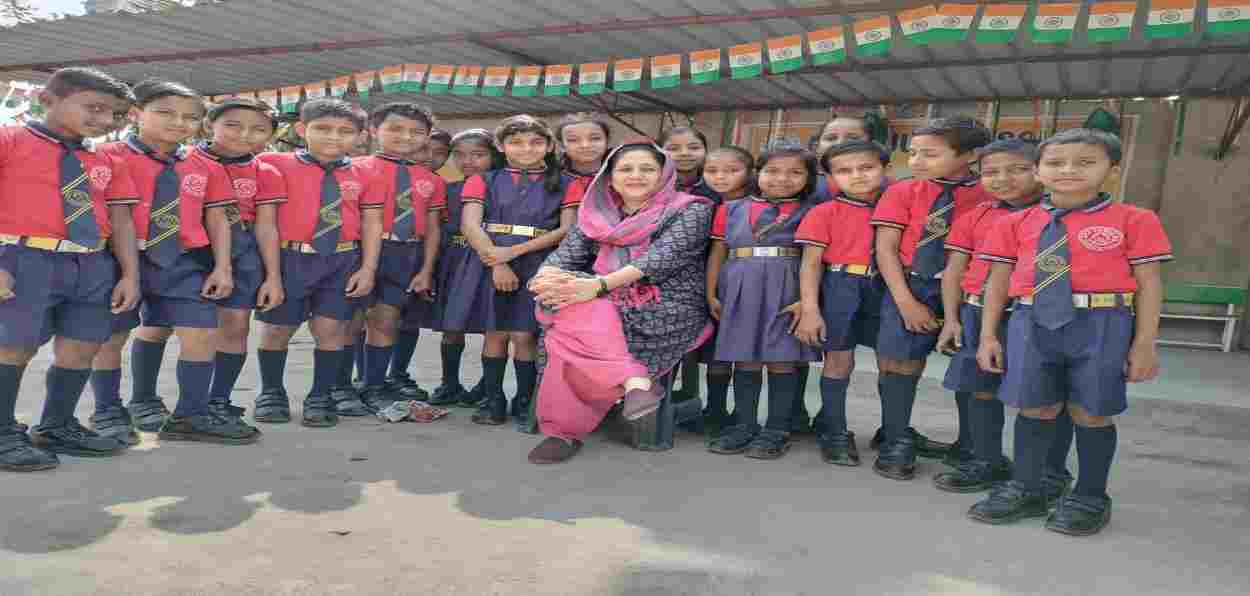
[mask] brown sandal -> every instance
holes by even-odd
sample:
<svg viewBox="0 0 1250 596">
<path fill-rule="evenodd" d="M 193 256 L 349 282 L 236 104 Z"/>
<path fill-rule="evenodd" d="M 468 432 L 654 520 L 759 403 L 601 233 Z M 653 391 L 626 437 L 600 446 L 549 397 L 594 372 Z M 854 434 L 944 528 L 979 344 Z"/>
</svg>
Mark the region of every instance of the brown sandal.
<svg viewBox="0 0 1250 596">
<path fill-rule="evenodd" d="M 528 462 L 535 464 L 556 464 L 565 462 L 577 454 L 583 444 L 577 440 L 568 440 L 556 437 L 547 437 L 528 454 Z"/>
</svg>

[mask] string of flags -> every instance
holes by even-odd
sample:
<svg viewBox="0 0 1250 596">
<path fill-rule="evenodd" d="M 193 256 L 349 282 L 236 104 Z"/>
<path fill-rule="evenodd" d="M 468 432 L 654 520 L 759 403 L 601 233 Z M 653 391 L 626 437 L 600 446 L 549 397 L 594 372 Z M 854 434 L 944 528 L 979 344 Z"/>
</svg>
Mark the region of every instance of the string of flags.
<svg viewBox="0 0 1250 596">
<path fill-rule="evenodd" d="M 684 63 L 689 84 L 698 85 L 720 80 L 726 64 L 731 80 L 751 79 L 765 74 L 781 74 L 805 67 L 844 63 L 851 48 L 855 57 L 885 57 L 896 43 L 894 21 L 906 42 L 918 45 L 960 43 L 970 39 L 979 44 L 1009 44 L 1027 30 L 1033 44 L 1063 44 L 1073 41 L 1082 14 L 1080 2 L 1028 3 L 979 5 L 969 4 L 931 5 L 856 21 L 848 32 L 839 26 L 730 47 L 592 63 L 520 66 L 401 64 L 304 84 L 237 94 L 251 96 L 294 113 L 302 99 L 345 96 L 354 91 L 363 98 L 374 92 L 530 97 L 542 96 L 592 95 L 606 91 L 627 92 L 642 90 L 645 69 L 650 89 L 666 89 L 681 86 Z M 1086 38 L 1093 43 L 1114 43 L 1130 39 L 1139 8 L 1137 1 L 1104 0 L 1091 4 L 1086 17 Z M 1147 39 L 1179 38 L 1194 33 L 1197 0 L 1148 0 L 1143 36 Z M 1206 0 L 1205 34 L 1219 36 L 1250 33 L 1250 0 Z"/>
</svg>

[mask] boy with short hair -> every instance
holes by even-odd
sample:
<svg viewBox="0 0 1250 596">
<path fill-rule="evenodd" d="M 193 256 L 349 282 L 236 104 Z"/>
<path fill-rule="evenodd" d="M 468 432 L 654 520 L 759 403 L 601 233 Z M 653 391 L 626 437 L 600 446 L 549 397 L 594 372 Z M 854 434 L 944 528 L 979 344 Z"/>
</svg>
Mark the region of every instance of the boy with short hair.
<svg viewBox="0 0 1250 596">
<path fill-rule="evenodd" d="M 93 148 L 88 140 L 114 130 L 116 114 L 125 112 L 134 96 L 125 84 L 98 70 L 68 67 L 55 72 L 38 98 L 47 111 L 44 121 L 0 129 L 0 469 L 22 472 L 56 468 L 59 454 L 82 456 L 115 456 L 126 448 L 125 442 L 96 434 L 80 424 L 73 413 L 90 375 L 92 359 L 109 335 L 111 315 L 133 309 L 140 298 L 135 233 L 129 206 L 137 202 L 138 196 L 124 164 Z M 21 375 L 38 348 L 50 339 L 54 340 L 54 361 L 47 373 L 47 394 L 40 422 L 30 437 L 14 417 Z"/>
<path fill-rule="evenodd" d="M 889 152 L 872 141 L 852 141 L 829 147 L 821 157 L 822 166 L 836 184 L 838 192 L 831 200 L 814 208 L 801 222 L 795 240 L 805 245 L 800 276 L 802 314 L 796 334 L 805 344 L 821 347 L 825 360 L 820 386 L 822 401 L 819 440 L 823 461 L 833 465 L 858 466 L 860 459 L 854 436 L 848 429 L 846 417 L 846 395 L 854 365 L 854 350 L 858 344 L 875 349 L 880 320 L 880 309 L 885 287 L 877 273 L 873 257 L 874 230 L 870 222 L 875 204 L 886 189 Z"/>
<path fill-rule="evenodd" d="M 1126 382 L 1148 381 L 1158 375 L 1157 335 L 1162 299 L 1161 263 L 1172 259 L 1171 245 L 1156 214 L 1148 210 L 1118 202 L 1100 190 L 1108 178 L 1118 172 L 1122 151 L 1118 137 L 1092 129 L 1073 129 L 1055 135 L 1040 143 L 1037 176 L 1048 192 L 1040 205 L 1004 218 L 994 229 L 979 258 L 992 262 L 977 359 L 982 369 L 1005 374 L 999 397 L 1007 405 L 1021 410 L 1016 420 L 1013 477 L 968 511 L 972 519 L 990 524 L 1048 515 L 1041 479 L 1056 432 L 1056 417 L 1066 406 L 1074 423 L 1080 474 L 1072 491 L 1060 498 L 1045 528 L 1072 536 L 1098 533 L 1110 521 L 1111 501 L 1105 490 L 1118 439 L 1112 418 L 1127 409 Z M 1014 313 L 1009 322 L 1006 354 L 995 333 L 1009 299 L 1015 299 Z M 1066 384 L 1067 395 L 1050 390 Z"/>
<path fill-rule="evenodd" d="M 960 437 L 953 446 L 933 442 L 909 427 L 919 380 L 929 353 L 933 351 L 941 325 L 942 309 L 940 278 L 945 267 L 944 240 L 953 222 L 977 205 L 991 199 L 970 170 L 978 149 L 990 142 L 990 132 L 973 118 L 961 116 L 937 119 L 912 133 L 909 163 L 914 178 L 893 184 L 878 202 L 873 217 L 877 263 L 889 291 L 883 302 L 877 350 L 880 364 L 879 385 L 883 417 L 882 440 L 874 471 L 887 478 L 906 481 L 914 477 L 916 455 L 961 460 L 971 445 L 967 415 L 968 393 L 956 394 L 960 425 Z"/>
<path fill-rule="evenodd" d="M 332 427 L 339 420 L 329 393 L 338 375 L 342 358 L 349 358 L 347 328 L 361 302 L 373 290 L 383 232 L 383 201 L 372 176 L 362 165 L 352 163 L 348 155 L 366 122 L 350 103 L 336 99 L 316 99 L 303 105 L 295 131 L 307 141 L 307 149 L 292 153 L 266 153 L 259 158 L 280 170 L 287 184 L 288 201 L 280 206 L 278 221 L 286 302 L 256 317 L 265 324 L 258 352 L 263 387 L 255 407 L 255 419 L 260 422 L 283 423 L 290 420 L 290 407 L 283 380 L 289 340 L 301 324 L 307 321 L 315 341 L 313 385 L 303 405 L 302 425 L 313 427 Z"/>
</svg>

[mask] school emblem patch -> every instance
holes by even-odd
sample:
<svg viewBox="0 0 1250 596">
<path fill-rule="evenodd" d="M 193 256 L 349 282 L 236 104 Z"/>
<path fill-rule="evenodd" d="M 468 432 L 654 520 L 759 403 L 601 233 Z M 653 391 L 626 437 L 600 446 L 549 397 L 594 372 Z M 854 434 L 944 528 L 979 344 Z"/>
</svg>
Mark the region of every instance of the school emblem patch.
<svg viewBox="0 0 1250 596">
<path fill-rule="evenodd" d="M 1067 266 L 1067 262 L 1063 257 L 1051 254 L 1045 256 L 1037 262 L 1037 268 L 1046 273 L 1055 273 L 1061 271 Z"/>
<path fill-rule="evenodd" d="M 233 180 L 233 185 L 236 196 L 240 199 L 253 199 L 256 195 L 258 191 L 257 184 L 255 180 L 247 178 L 241 178 Z"/>
<path fill-rule="evenodd" d="M 241 213 L 237 205 L 229 205 L 224 208 L 228 222 L 232 225 L 236 224 L 241 221 Z"/>
<path fill-rule="evenodd" d="M 405 192 L 399 194 L 396 199 L 396 203 L 399 210 L 404 211 L 411 210 L 412 206 L 412 192 Z"/>
<path fill-rule="evenodd" d="M 938 235 L 946 234 L 949 230 L 949 226 L 945 219 L 939 217 L 935 218 L 931 218 L 926 222 L 925 229 L 928 233 Z"/>
<path fill-rule="evenodd" d="M 97 166 L 90 169 L 88 176 L 93 187 L 101 191 L 106 190 L 111 181 L 112 173 L 111 167 L 103 166 Z"/>
<path fill-rule="evenodd" d="M 419 180 L 412 185 L 412 191 L 424 199 L 428 199 L 432 197 L 434 190 L 434 184 L 427 180 Z"/>
<path fill-rule="evenodd" d="M 362 191 L 362 187 L 359 182 L 349 180 L 347 181 L 340 182 L 340 192 L 343 200 L 350 201 L 355 201 L 359 199 L 359 196 Z"/>
<path fill-rule="evenodd" d="M 341 224 L 342 218 L 338 209 L 332 209 L 327 211 L 323 211 L 321 214 L 321 220 L 325 223 L 333 225 Z"/>
<path fill-rule="evenodd" d="M 171 213 L 163 213 L 154 217 L 152 222 L 159 228 L 167 230 L 177 227 L 179 223 L 178 216 Z"/>
<path fill-rule="evenodd" d="M 198 174 L 189 174 L 183 178 L 182 187 L 182 192 L 195 197 L 203 197 L 206 191 L 207 181 L 205 176 Z"/>
<path fill-rule="evenodd" d="M 72 204 L 79 205 L 84 205 L 90 202 L 90 195 L 88 192 L 78 189 L 74 189 L 65 193 L 64 198 Z"/>
<path fill-rule="evenodd" d="M 1124 238 L 1123 232 L 1115 227 L 1107 226 L 1091 226 L 1081 230 L 1076 236 L 1082 246 L 1091 251 L 1102 252 L 1114 249 L 1122 245 Z"/>
</svg>

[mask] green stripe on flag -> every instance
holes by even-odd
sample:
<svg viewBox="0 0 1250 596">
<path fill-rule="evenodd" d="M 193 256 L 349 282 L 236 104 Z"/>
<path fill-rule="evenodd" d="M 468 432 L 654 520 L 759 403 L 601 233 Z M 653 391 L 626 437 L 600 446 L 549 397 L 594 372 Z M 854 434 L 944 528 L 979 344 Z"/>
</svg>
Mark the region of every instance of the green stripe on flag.
<svg viewBox="0 0 1250 596">
<path fill-rule="evenodd" d="M 836 50 L 812 54 L 812 64 L 817 66 L 844 62 L 846 58 L 846 53 L 844 47 Z"/>
<path fill-rule="evenodd" d="M 514 85 L 512 88 L 512 96 L 521 97 L 532 97 L 537 95 L 537 87 L 528 85 L 524 86 L 518 86 Z"/>
<path fill-rule="evenodd" d="M 498 97 L 504 95 L 504 86 L 483 86 L 481 89 L 481 96 Z"/>
<path fill-rule="evenodd" d="M 600 93 L 605 90 L 605 86 L 602 82 L 590 83 L 579 83 L 578 88 L 578 93 L 582 95 L 591 95 Z"/>
<path fill-rule="evenodd" d="M 770 73 L 774 74 L 778 74 L 798 69 L 802 66 L 803 62 L 801 53 L 793 58 L 788 58 L 781 60 L 770 60 L 769 69 Z"/>
<path fill-rule="evenodd" d="M 879 56 L 888 54 L 889 50 L 891 46 L 890 42 L 887 38 L 886 40 L 857 45 L 856 52 L 858 56 Z"/>
<path fill-rule="evenodd" d="M 691 81 L 694 84 L 703 84 L 719 80 L 720 78 L 720 74 L 719 69 L 715 69 L 707 71 L 692 74 Z"/>
<path fill-rule="evenodd" d="M 762 74 L 762 65 L 757 63 L 746 66 L 734 66 L 731 70 L 731 79 L 743 79 L 757 77 Z"/>
<path fill-rule="evenodd" d="M 570 90 L 568 84 L 561 84 L 559 85 L 544 85 L 543 94 L 545 96 L 568 96 Z"/>
</svg>

